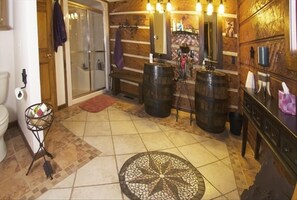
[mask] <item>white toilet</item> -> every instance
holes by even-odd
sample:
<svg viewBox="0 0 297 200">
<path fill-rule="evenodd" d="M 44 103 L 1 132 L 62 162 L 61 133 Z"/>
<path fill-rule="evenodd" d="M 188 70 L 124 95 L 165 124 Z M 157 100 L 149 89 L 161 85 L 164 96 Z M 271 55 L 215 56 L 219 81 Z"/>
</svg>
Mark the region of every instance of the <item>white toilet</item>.
<svg viewBox="0 0 297 200">
<path fill-rule="evenodd" d="M 5 158 L 7 151 L 6 145 L 4 141 L 4 134 L 6 131 L 8 126 L 9 120 L 9 114 L 7 108 L 3 105 L 6 99 L 8 84 L 8 72 L 0 72 L 0 83 L 1 87 L 0 92 L 0 162 Z"/>
</svg>

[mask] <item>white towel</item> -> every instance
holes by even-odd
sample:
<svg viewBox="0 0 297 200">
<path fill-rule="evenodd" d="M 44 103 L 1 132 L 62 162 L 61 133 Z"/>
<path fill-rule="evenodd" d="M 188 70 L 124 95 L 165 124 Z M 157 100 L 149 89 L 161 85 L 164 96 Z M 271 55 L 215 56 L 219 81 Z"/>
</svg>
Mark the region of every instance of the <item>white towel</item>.
<svg viewBox="0 0 297 200">
<path fill-rule="evenodd" d="M 249 70 L 246 81 L 245 86 L 247 88 L 255 89 L 255 85 L 254 74 L 250 71 Z"/>
</svg>

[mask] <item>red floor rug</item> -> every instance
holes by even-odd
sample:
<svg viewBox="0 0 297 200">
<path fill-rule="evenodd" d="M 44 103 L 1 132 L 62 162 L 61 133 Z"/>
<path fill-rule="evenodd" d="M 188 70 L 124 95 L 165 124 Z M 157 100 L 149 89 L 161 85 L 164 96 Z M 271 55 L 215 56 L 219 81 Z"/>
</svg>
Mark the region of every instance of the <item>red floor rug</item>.
<svg viewBox="0 0 297 200">
<path fill-rule="evenodd" d="M 105 95 L 102 94 L 102 95 L 97 96 L 90 99 L 84 102 L 79 105 L 80 108 L 88 112 L 92 112 L 93 113 L 98 112 L 106 108 L 116 102 L 117 101 L 113 98 L 109 96 Z"/>
</svg>

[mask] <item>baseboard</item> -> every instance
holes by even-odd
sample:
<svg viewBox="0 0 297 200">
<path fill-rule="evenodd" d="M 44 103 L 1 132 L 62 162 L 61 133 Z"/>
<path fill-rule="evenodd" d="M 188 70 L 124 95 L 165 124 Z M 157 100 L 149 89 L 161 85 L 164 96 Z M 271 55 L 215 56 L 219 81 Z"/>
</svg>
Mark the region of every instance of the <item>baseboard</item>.
<svg viewBox="0 0 297 200">
<path fill-rule="evenodd" d="M 65 103 L 66 104 L 61 104 L 63 105 L 58 106 L 58 110 L 64 109 L 68 107 L 69 106 Z"/>
<path fill-rule="evenodd" d="M 8 130 L 9 128 L 18 127 L 18 125 L 17 121 L 12 121 L 14 122 L 9 122 L 8 126 Z"/>
</svg>

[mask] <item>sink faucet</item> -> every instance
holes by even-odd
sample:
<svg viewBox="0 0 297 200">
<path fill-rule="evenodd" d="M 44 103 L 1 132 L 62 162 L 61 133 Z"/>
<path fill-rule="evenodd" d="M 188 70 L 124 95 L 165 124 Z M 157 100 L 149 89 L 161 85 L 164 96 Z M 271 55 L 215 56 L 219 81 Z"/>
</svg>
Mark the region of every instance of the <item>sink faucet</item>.
<svg viewBox="0 0 297 200">
<path fill-rule="evenodd" d="M 209 55 L 206 59 L 205 57 L 205 61 L 207 61 L 207 65 L 206 69 L 209 71 L 214 71 L 215 70 L 215 66 L 212 65 L 214 61 L 212 61 L 210 56 Z"/>
</svg>

